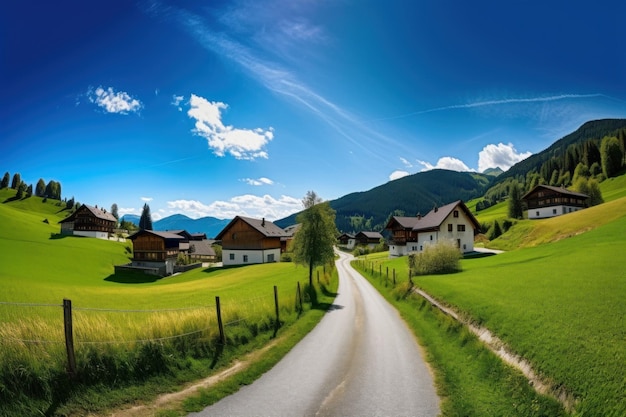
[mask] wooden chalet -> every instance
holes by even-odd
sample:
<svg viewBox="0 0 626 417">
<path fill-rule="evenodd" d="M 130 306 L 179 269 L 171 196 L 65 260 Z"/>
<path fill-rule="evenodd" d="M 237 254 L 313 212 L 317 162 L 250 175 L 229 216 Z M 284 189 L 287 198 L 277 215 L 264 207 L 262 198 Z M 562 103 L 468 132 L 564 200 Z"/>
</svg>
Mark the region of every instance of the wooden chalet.
<svg viewBox="0 0 626 417">
<path fill-rule="evenodd" d="M 215 238 L 222 241 L 222 260 L 224 265 L 236 265 L 275 262 L 280 261 L 281 249 L 281 242 L 284 238 L 288 238 L 289 234 L 273 223 L 264 219 L 257 219 L 240 216 L 236 216 Z"/>
<path fill-rule="evenodd" d="M 390 250 L 390 257 L 405 255 L 414 252 L 421 252 L 428 246 L 443 240 L 453 241 L 463 253 L 473 251 L 474 236 L 479 232 L 480 225 L 463 201 L 459 200 L 441 207 L 435 207 L 425 216 L 418 216 L 414 218 L 393 216 L 385 227 L 392 232 L 392 240 L 389 246 Z"/>
<path fill-rule="evenodd" d="M 132 266 L 141 268 L 154 269 L 158 271 L 157 275 L 171 275 L 174 270 L 174 266 L 178 255 L 181 251 L 181 246 L 188 248 L 189 243 L 183 236 L 174 233 L 149 230 L 141 230 L 128 237 L 133 243 L 133 251 Z"/>
<path fill-rule="evenodd" d="M 526 207 L 529 219 L 537 219 L 553 217 L 577 211 L 588 207 L 589 195 L 568 190 L 563 187 L 557 187 L 545 185 L 538 185 L 520 198 Z"/>
<path fill-rule="evenodd" d="M 67 218 L 59 222 L 61 226 L 61 234 L 91 237 L 103 239 L 108 239 L 110 235 L 114 233 L 114 230 L 117 224 L 117 219 L 111 214 L 102 209 L 83 204 Z"/>
<path fill-rule="evenodd" d="M 338 245 L 340 245 L 346 248 L 347 249 L 353 249 L 355 245 L 356 240 L 354 234 L 344 233 L 337 238 Z"/>
<path fill-rule="evenodd" d="M 369 247 L 375 246 L 379 244 L 381 239 L 384 239 L 381 233 L 372 231 L 361 231 L 355 235 L 355 244 L 358 245 L 371 246 Z"/>
</svg>

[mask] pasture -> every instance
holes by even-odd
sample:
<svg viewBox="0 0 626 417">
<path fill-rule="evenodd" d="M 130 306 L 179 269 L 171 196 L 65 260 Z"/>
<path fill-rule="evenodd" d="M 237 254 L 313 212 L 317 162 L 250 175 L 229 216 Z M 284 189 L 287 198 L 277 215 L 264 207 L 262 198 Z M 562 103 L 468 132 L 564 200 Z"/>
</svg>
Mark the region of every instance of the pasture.
<svg viewBox="0 0 626 417">
<path fill-rule="evenodd" d="M 584 211 L 553 219 L 529 222 L 524 235 L 537 243 L 529 247 L 495 256 L 461 260 L 462 272 L 448 275 L 414 277 L 413 282 L 441 301 L 456 308 L 475 322 L 486 327 L 502 339 L 518 354 L 529 360 L 540 374 L 577 398 L 576 415 L 626 416 L 624 365 L 626 358 L 626 266 L 623 261 L 626 231 L 626 199 L 622 198 Z M 408 266 L 405 258 L 389 260 L 380 256 L 367 259 L 379 265 L 398 269 L 398 275 L 406 279 Z"/>
</svg>

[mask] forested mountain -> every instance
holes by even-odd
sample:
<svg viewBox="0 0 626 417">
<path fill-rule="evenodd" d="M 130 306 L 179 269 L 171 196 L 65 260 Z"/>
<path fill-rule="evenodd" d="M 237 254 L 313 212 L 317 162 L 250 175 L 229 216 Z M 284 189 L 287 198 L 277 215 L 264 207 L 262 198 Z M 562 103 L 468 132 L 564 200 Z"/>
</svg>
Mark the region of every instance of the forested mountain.
<svg viewBox="0 0 626 417">
<path fill-rule="evenodd" d="M 343 232 L 352 233 L 364 230 L 383 230 L 390 215 L 400 215 L 413 216 L 419 213 L 424 215 L 434 207 L 448 203 L 458 199 L 467 200 L 481 196 L 488 189 L 495 177 L 481 174 L 436 169 L 407 176 L 374 188 L 368 191 L 349 194 L 336 200 L 330 201 L 330 205 L 336 212 L 336 224 L 338 229 Z M 285 227 L 295 223 L 297 214 L 288 217 L 275 222 L 278 226 Z"/>
<path fill-rule="evenodd" d="M 153 222 L 153 229 L 161 231 L 172 230 L 185 230 L 190 233 L 205 233 L 209 239 L 217 235 L 230 221 L 229 219 L 219 219 L 211 217 L 205 217 L 197 219 L 193 219 L 181 214 L 175 214 Z M 137 225 L 139 224 L 140 216 L 129 214 L 125 214 L 121 219 Z"/>
</svg>

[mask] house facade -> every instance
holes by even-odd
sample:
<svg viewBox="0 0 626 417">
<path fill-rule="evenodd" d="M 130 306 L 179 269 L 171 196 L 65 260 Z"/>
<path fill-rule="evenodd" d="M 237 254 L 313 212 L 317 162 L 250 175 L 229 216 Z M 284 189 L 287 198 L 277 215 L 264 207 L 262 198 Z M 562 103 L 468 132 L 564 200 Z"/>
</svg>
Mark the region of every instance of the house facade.
<svg viewBox="0 0 626 417">
<path fill-rule="evenodd" d="M 131 266 L 136 269 L 142 269 L 148 273 L 152 273 L 156 275 L 166 276 L 174 273 L 174 267 L 179 253 L 189 248 L 189 241 L 182 236 L 176 233 L 147 230 L 141 230 L 128 237 L 133 243 L 133 256 Z"/>
<path fill-rule="evenodd" d="M 373 248 L 379 244 L 381 239 L 384 239 L 381 233 L 377 232 L 369 231 L 361 231 L 355 235 L 355 245 L 361 245 L 366 246 L 370 248 Z"/>
<path fill-rule="evenodd" d="M 252 264 L 275 262 L 280 261 L 281 249 L 281 241 L 289 237 L 289 234 L 273 223 L 264 219 L 257 219 L 240 216 L 236 216 L 215 238 L 222 241 L 222 261 L 224 266 Z"/>
<path fill-rule="evenodd" d="M 589 196 L 588 195 L 568 190 L 563 187 L 557 187 L 545 185 L 538 185 L 520 198 L 526 207 L 529 219 L 539 219 L 553 217 L 581 210 L 588 207 Z"/>
<path fill-rule="evenodd" d="M 61 226 L 61 234 L 68 235 L 91 237 L 103 239 L 109 239 L 109 236 L 114 233 L 114 230 L 117 224 L 117 219 L 111 214 L 102 209 L 83 204 L 73 213 L 65 219 L 59 222 Z"/>
<path fill-rule="evenodd" d="M 337 238 L 338 244 L 344 247 L 349 250 L 354 249 L 356 241 L 354 235 L 348 233 L 344 233 Z"/>
<path fill-rule="evenodd" d="M 409 217 L 403 217 L 393 216 L 386 225 L 386 230 L 390 230 L 392 237 L 389 247 L 390 257 L 395 257 L 424 251 L 427 247 L 442 241 L 453 241 L 462 253 L 472 252 L 474 248 L 474 237 L 480 229 L 480 225 L 463 201 L 459 200 L 441 207 L 436 207 L 425 216 Z"/>
</svg>

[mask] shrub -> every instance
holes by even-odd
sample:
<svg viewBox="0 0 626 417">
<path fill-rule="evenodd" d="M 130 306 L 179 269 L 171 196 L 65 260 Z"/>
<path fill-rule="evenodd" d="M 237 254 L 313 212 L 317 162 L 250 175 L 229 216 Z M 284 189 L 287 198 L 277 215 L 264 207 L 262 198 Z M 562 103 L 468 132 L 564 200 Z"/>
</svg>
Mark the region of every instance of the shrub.
<svg viewBox="0 0 626 417">
<path fill-rule="evenodd" d="M 281 254 L 281 262 L 291 262 L 293 261 L 293 257 L 292 253 L 288 252 L 286 252 Z"/>
<path fill-rule="evenodd" d="M 440 242 L 435 245 L 427 246 L 423 252 L 409 255 L 408 259 L 410 271 L 415 275 L 444 274 L 456 272 L 461 270 L 460 265 L 461 253 L 454 243 L 445 241 L 447 242 Z"/>
</svg>

